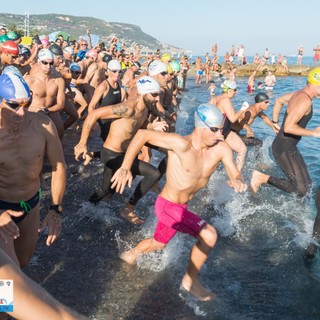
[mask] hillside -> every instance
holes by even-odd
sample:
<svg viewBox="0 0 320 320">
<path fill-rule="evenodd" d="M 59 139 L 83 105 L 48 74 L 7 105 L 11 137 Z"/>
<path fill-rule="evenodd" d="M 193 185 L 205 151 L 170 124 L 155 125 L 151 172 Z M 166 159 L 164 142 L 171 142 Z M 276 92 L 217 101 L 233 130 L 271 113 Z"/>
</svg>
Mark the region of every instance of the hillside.
<svg viewBox="0 0 320 320">
<path fill-rule="evenodd" d="M 56 31 L 64 31 L 71 35 L 74 39 L 78 39 L 82 35 L 86 34 L 86 29 L 90 28 L 92 34 L 96 34 L 100 37 L 100 41 L 107 43 L 115 36 L 117 36 L 121 43 L 125 43 L 128 48 L 133 47 L 138 44 L 141 47 L 142 51 L 152 51 L 158 48 L 162 51 L 180 53 L 186 50 L 175 47 L 174 46 L 159 42 L 157 39 L 143 32 L 139 26 L 131 24 L 113 22 L 109 22 L 91 17 L 80 17 L 67 15 L 53 14 L 47 14 L 43 15 L 29 15 L 29 27 L 30 31 L 36 30 L 39 35 L 44 34 L 49 34 Z M 19 15 L 4 13 L 0 13 L 0 26 L 5 24 L 8 28 L 12 24 L 16 25 L 18 29 L 24 30 L 24 15 Z"/>
</svg>

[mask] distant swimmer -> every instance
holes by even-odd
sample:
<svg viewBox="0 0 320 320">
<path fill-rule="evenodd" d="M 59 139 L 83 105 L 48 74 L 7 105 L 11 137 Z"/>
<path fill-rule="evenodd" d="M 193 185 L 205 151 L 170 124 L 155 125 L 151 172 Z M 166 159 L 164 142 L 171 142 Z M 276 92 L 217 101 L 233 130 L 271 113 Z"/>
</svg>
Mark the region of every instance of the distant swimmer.
<svg viewBox="0 0 320 320">
<path fill-rule="evenodd" d="M 266 76 L 264 81 L 265 85 L 265 90 L 273 90 L 274 87 L 276 83 L 276 78 L 273 74 L 271 70 L 269 70 L 268 73 L 268 75 Z"/>
<path fill-rule="evenodd" d="M 272 152 L 275 160 L 286 176 L 286 178 L 279 178 L 257 171 L 253 171 L 251 182 L 252 191 L 256 192 L 262 184 L 268 184 L 289 193 L 295 193 L 299 196 L 305 196 L 310 189 L 311 181 L 305 162 L 297 146 L 302 136 L 307 136 L 320 137 L 320 127 L 313 129 L 305 129 L 313 114 L 312 101 L 315 98 L 320 97 L 320 68 L 315 68 L 309 73 L 306 86 L 302 89 L 293 94 L 292 98 L 289 100 L 288 105 L 281 128 L 272 145 Z"/>
<path fill-rule="evenodd" d="M 214 299 L 214 295 L 201 284 L 199 277 L 200 271 L 217 240 L 217 233 L 215 229 L 196 214 L 188 210 L 188 203 L 198 191 L 206 186 L 211 175 L 219 164 L 223 163 L 229 176 L 229 184 L 237 192 L 245 192 L 247 187 L 242 181 L 241 176 L 234 163 L 231 148 L 223 140 L 222 134 L 223 118 L 219 110 L 211 104 L 202 104 L 195 110 L 195 128 L 190 135 L 184 136 L 174 133 L 158 132 L 147 130 L 139 130 L 131 142 L 128 148 L 122 164 L 113 177 L 112 187 L 122 194 L 127 183 L 131 188 L 132 180 L 131 167 L 142 146 L 147 143 L 168 149 L 168 162 L 166 174 L 167 178 L 165 185 L 155 203 L 155 211 L 158 221 L 153 238 L 144 239 L 137 246 L 130 250 L 121 253 L 120 258 L 130 264 L 135 264 L 139 255 L 148 253 L 157 250 L 163 250 L 178 231 L 188 234 L 196 238 L 198 242 L 192 247 L 188 268 L 182 280 L 182 287 L 200 300 L 207 301 Z"/>
</svg>

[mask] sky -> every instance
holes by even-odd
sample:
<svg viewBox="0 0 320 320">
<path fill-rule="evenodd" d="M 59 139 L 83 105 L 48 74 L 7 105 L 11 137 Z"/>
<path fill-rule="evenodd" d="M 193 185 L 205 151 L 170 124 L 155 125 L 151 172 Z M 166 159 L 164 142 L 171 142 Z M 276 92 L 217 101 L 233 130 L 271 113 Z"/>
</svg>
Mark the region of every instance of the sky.
<svg viewBox="0 0 320 320">
<path fill-rule="evenodd" d="M 119 22 L 128 23 L 140 26 L 142 31 L 162 42 L 188 50 L 193 50 L 194 55 L 203 55 L 207 52 L 211 53 L 212 44 L 217 43 L 219 55 L 224 55 L 234 44 L 236 48 L 243 44 L 247 55 L 262 54 L 268 47 L 269 53 L 291 55 L 297 55 L 297 49 L 302 44 L 304 49 L 304 55 L 312 56 L 314 47 L 320 44 L 320 0 L 289 1 L 275 0 L 261 1 L 245 0 L 241 1 L 231 0 L 227 1 L 201 0 L 163 0 L 158 2 L 142 0 L 138 1 L 126 0 L 116 1 L 96 0 L 92 2 L 85 0 L 78 0 L 74 2 L 58 0 L 51 1 L 25 0 L 18 1 L 5 1 L 2 5 L 1 11 L 5 13 L 24 14 L 27 10 L 30 15 L 30 27 L 32 23 L 32 14 L 41 14 L 54 13 L 63 15 L 86 16 L 102 19 L 108 22 Z"/>
</svg>

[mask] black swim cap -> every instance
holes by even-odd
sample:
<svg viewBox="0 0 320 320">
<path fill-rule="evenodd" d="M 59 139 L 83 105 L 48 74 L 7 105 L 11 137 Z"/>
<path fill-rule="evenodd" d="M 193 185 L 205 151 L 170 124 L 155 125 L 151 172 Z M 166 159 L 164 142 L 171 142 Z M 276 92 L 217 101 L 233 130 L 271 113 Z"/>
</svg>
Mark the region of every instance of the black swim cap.
<svg viewBox="0 0 320 320">
<path fill-rule="evenodd" d="M 58 45 L 56 44 L 54 44 L 50 46 L 49 49 L 55 56 L 59 56 L 63 55 L 63 51 L 62 48 Z"/>
<path fill-rule="evenodd" d="M 102 61 L 108 63 L 112 60 L 112 56 L 108 54 L 105 54 L 102 59 Z"/>
<path fill-rule="evenodd" d="M 267 100 L 269 100 L 269 98 L 267 94 L 263 92 L 259 92 L 255 97 L 255 103 L 258 103 L 263 102 Z"/>
</svg>

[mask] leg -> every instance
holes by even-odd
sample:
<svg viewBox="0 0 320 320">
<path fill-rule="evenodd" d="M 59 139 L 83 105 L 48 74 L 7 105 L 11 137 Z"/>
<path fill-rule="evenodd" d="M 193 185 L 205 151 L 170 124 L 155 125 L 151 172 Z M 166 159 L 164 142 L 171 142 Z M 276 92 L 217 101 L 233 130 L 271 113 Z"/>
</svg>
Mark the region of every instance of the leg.
<svg viewBox="0 0 320 320">
<path fill-rule="evenodd" d="M 235 132 L 231 131 L 228 136 L 227 135 L 226 141 L 231 148 L 233 150 L 237 153 L 236 162 L 237 169 L 238 169 L 240 173 L 242 169 L 243 168 L 247 151 L 247 147 L 246 146 L 242 140 Z"/>
<path fill-rule="evenodd" d="M 79 117 L 76 109 L 74 105 L 70 100 L 66 99 L 65 101 L 64 112 L 66 112 L 68 115 L 69 116 L 67 120 L 66 119 L 63 125 L 65 131 L 67 129 L 73 124 L 77 121 Z"/>
<path fill-rule="evenodd" d="M 142 240 L 137 246 L 130 250 L 122 252 L 119 256 L 120 258 L 129 264 L 135 264 L 139 255 L 149 253 L 156 250 L 162 250 L 165 248 L 166 244 L 165 244 L 158 242 L 153 238 L 149 238 Z"/>
<path fill-rule="evenodd" d="M 216 231 L 212 226 L 207 224 L 200 232 L 197 238 L 198 242 L 194 245 L 191 251 L 189 263 L 186 273 L 183 278 L 182 283 L 183 288 L 188 291 L 201 301 L 208 301 L 213 299 L 214 297 L 212 293 L 204 288 L 200 282 L 199 278 L 199 274 L 201 269 L 208 257 L 208 255 L 212 248 L 214 247 L 217 240 L 217 235 Z"/>
<path fill-rule="evenodd" d="M 20 230 L 20 236 L 14 241 L 15 251 L 19 261 L 21 267 L 26 267 L 28 264 L 34 253 L 35 248 L 38 240 L 38 230 L 40 223 L 39 213 L 40 209 L 40 204 L 33 208 L 31 212 L 24 218 L 25 219 L 17 224 Z"/>
</svg>

